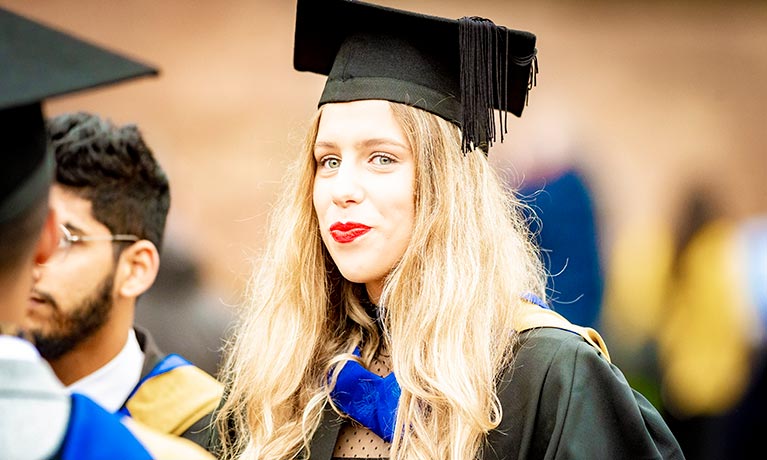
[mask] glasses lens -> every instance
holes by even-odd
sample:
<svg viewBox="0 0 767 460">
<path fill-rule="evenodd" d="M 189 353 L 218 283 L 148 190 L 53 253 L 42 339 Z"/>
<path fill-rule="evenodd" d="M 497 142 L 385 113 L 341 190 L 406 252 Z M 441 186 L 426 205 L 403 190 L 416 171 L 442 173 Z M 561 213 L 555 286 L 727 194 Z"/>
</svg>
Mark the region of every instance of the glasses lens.
<svg viewBox="0 0 767 460">
<path fill-rule="evenodd" d="M 58 246 L 58 250 L 63 250 L 67 249 L 70 245 L 69 239 L 67 235 L 66 234 L 62 234 L 59 239 Z"/>
<path fill-rule="evenodd" d="M 57 249 L 51 256 L 46 263 L 46 265 L 59 262 L 65 260 L 71 246 L 71 233 L 62 225 L 59 226 L 60 235 Z"/>
</svg>

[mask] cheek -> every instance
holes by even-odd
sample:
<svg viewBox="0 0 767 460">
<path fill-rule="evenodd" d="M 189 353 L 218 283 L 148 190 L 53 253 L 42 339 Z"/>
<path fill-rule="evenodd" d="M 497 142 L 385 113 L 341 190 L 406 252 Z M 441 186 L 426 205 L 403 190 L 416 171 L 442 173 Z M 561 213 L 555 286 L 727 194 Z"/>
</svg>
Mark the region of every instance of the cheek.
<svg viewBox="0 0 767 460">
<path fill-rule="evenodd" d="M 76 301 L 91 293 L 94 288 L 108 276 L 112 276 L 114 266 L 111 252 L 104 251 L 95 255 L 87 254 L 70 254 L 61 266 L 52 266 L 41 278 L 42 288 L 49 291 L 62 303 L 69 305 L 72 300 Z"/>
<path fill-rule="evenodd" d="M 314 211 L 320 224 L 329 224 L 332 222 L 326 222 L 329 214 L 335 208 L 332 190 L 333 186 L 331 181 L 321 179 L 316 181 L 313 187 L 312 198 Z"/>
<path fill-rule="evenodd" d="M 400 201 L 403 212 L 403 218 L 404 224 L 408 227 L 411 232 L 414 227 L 415 215 L 415 191 L 411 181 L 409 187 L 405 187 Z"/>
<path fill-rule="evenodd" d="M 313 209 L 321 228 L 323 227 L 325 211 L 327 208 L 321 198 L 316 192 L 316 187 L 313 199 Z"/>
<path fill-rule="evenodd" d="M 411 238 L 414 229 L 415 213 L 413 194 L 406 191 L 395 201 L 391 201 L 395 212 L 391 214 L 394 218 L 395 230 L 395 244 L 404 250 Z"/>
<path fill-rule="evenodd" d="M 413 232 L 414 228 L 414 216 L 412 212 L 408 212 L 410 213 L 403 214 L 400 223 L 400 236 L 399 240 L 402 246 L 405 247 L 409 244 L 412 237 Z"/>
<path fill-rule="evenodd" d="M 50 277 L 48 284 L 52 294 L 61 305 L 62 309 L 69 309 L 73 303 L 76 303 L 85 294 L 89 292 L 93 284 L 91 281 L 96 275 L 79 269 L 79 271 L 64 271 L 60 273 L 56 273 L 56 277 Z"/>
<path fill-rule="evenodd" d="M 316 194 L 316 186 L 313 201 L 313 210 L 315 214 L 319 228 L 322 241 L 327 244 L 330 237 L 328 228 L 329 228 L 330 223 L 326 222 L 326 214 L 328 207 L 322 200 L 320 195 Z"/>
<path fill-rule="evenodd" d="M 318 217 L 320 217 L 322 209 L 324 209 L 325 195 L 324 191 L 321 185 L 316 181 L 312 189 L 312 197 L 314 210 Z"/>
</svg>

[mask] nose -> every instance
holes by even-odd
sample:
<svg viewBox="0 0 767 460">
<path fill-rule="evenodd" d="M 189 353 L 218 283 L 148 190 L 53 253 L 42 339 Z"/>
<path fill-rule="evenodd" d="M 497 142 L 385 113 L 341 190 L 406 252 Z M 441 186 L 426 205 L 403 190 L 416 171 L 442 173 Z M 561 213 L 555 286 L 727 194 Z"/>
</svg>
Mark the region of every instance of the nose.
<svg viewBox="0 0 767 460">
<path fill-rule="evenodd" d="M 42 274 L 43 266 L 40 264 L 35 264 L 32 271 L 32 278 L 34 283 L 38 283 L 42 276 Z"/>
<path fill-rule="evenodd" d="M 340 207 L 344 207 L 361 202 L 364 197 L 364 190 L 362 186 L 360 173 L 353 163 L 348 161 L 342 163 L 333 179 L 331 191 L 333 203 Z"/>
</svg>

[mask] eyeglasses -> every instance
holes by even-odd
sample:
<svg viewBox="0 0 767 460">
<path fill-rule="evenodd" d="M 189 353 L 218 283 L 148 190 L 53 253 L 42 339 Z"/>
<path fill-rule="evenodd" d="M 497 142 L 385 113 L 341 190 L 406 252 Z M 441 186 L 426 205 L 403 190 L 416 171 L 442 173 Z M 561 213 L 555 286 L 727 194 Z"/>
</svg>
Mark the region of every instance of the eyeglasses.
<svg viewBox="0 0 767 460">
<path fill-rule="evenodd" d="M 100 241 L 115 242 L 135 242 L 141 240 L 138 236 L 127 234 L 101 235 L 90 236 L 84 235 L 74 235 L 64 224 L 59 224 L 59 228 L 61 236 L 58 242 L 58 251 L 48 261 L 46 265 L 54 261 L 60 261 L 65 259 L 70 250 L 73 245 L 88 242 Z"/>
</svg>

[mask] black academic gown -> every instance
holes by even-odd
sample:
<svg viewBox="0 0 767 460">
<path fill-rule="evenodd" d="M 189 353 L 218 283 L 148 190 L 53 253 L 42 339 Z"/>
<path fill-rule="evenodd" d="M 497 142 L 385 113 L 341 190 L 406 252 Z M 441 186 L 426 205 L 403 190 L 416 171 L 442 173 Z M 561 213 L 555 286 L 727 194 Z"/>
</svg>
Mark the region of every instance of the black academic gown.
<svg viewBox="0 0 767 460">
<path fill-rule="evenodd" d="M 150 333 L 141 327 L 134 326 L 134 330 L 141 349 L 145 357 L 140 379 L 142 380 L 153 370 L 155 366 L 168 355 L 160 351 Z M 213 421 L 214 411 L 211 411 L 199 417 L 183 434 L 179 435 L 207 449 L 210 444 L 210 440 L 213 435 Z M 177 388 L 173 391 L 182 391 L 183 389 Z"/>
<path fill-rule="evenodd" d="M 631 389 L 620 370 L 605 359 L 600 352 L 577 334 L 554 328 L 539 328 L 521 333 L 514 363 L 503 376 L 498 390 L 503 409 L 503 418 L 498 428 L 489 434 L 483 458 L 488 460 L 535 459 L 557 460 L 574 459 L 684 459 L 679 445 L 659 413 L 642 395 Z M 311 460 L 327 460 L 331 458 L 341 424 L 339 417 L 327 406 L 322 422 L 311 442 Z"/>
</svg>

